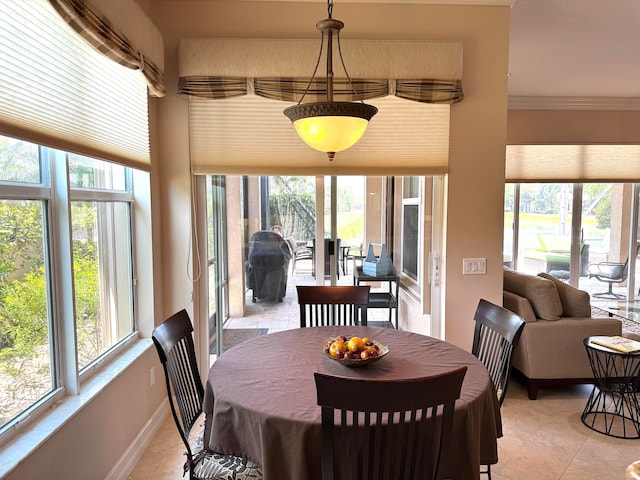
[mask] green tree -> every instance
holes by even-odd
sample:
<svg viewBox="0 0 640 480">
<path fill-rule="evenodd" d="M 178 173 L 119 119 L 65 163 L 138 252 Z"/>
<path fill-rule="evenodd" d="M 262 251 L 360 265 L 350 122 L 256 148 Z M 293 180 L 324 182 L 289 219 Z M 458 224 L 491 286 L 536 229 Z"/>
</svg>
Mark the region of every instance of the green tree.
<svg viewBox="0 0 640 480">
<path fill-rule="evenodd" d="M 40 168 L 38 146 L 31 143 L 2 136 L 0 136 L 0 178 L 5 181 L 37 183 L 40 182 Z"/>
<path fill-rule="evenodd" d="M 605 229 L 611 227 L 611 196 L 603 196 L 600 200 L 596 205 L 594 209 L 594 213 L 596 218 L 597 223 L 597 227 L 601 229 Z"/>
<path fill-rule="evenodd" d="M 42 201 L 16 201 L 2 200 L 0 204 L 0 372 L 3 392 L 0 404 L 0 425 L 34 402 L 51 388 L 51 374 L 47 276 L 44 251 Z M 74 278 L 78 350 L 80 365 L 85 365 L 103 351 L 100 316 L 99 273 L 97 247 L 94 237 L 96 218 L 96 204 L 92 202 L 74 202 L 72 209 L 74 240 L 73 244 Z"/>
<path fill-rule="evenodd" d="M 13 346 L 16 328 L 21 321 L 28 323 L 32 317 L 46 311 L 46 299 L 36 308 L 38 301 L 42 301 L 41 295 L 23 299 L 20 290 L 22 282 L 40 284 L 44 269 L 42 203 L 37 201 L 0 200 L 0 350 Z M 16 309 L 29 305 L 31 314 L 25 315 L 24 310 L 16 313 Z M 25 285 L 21 291 L 34 293 L 35 286 Z"/>
</svg>

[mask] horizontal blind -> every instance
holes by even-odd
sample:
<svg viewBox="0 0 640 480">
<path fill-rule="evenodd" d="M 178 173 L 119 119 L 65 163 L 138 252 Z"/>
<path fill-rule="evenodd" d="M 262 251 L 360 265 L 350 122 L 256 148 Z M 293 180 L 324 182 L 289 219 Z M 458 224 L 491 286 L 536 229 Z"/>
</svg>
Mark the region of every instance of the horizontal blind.
<svg viewBox="0 0 640 480">
<path fill-rule="evenodd" d="M 89 46 L 63 21 L 46 0 L 0 0 L 0 52 L 0 133 L 68 151 L 99 158 L 146 170 L 150 169 L 147 90 L 145 79 L 139 71 L 129 70 L 104 57 Z"/>
<path fill-rule="evenodd" d="M 507 181 L 515 182 L 638 182 L 640 178 L 640 145 L 507 145 L 506 150 L 506 166 L 505 177 Z"/>
<path fill-rule="evenodd" d="M 368 101 L 379 109 L 363 136 L 353 147 L 337 153 L 333 161 L 328 160 L 326 154 L 312 149 L 299 138 L 289 120 L 283 113 L 283 109 L 292 104 L 249 95 L 219 100 L 205 100 L 190 96 L 189 105 L 190 149 L 192 172 L 199 174 L 238 174 L 307 175 L 325 174 L 342 175 L 358 174 L 379 175 L 431 175 L 447 173 L 449 152 L 449 122 L 450 104 L 423 104 L 390 96 Z"/>
</svg>

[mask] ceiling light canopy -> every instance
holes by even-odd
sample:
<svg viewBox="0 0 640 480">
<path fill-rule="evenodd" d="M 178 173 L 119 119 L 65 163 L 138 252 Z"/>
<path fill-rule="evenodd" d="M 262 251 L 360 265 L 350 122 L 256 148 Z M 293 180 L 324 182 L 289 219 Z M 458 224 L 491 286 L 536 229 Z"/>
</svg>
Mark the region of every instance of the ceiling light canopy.
<svg viewBox="0 0 640 480">
<path fill-rule="evenodd" d="M 362 102 L 333 102 L 333 37 L 336 36 L 339 55 L 345 74 L 354 93 L 357 97 L 358 93 L 354 88 L 345 66 L 340 47 L 340 30 L 344 27 L 344 23 L 338 20 L 332 19 L 333 0 L 328 0 L 328 18 L 317 23 L 316 28 L 322 32 L 322 42 L 319 56 L 315 69 L 304 94 L 297 105 L 286 108 L 283 113 L 292 121 L 297 133 L 303 141 L 314 149 L 327 153 L 329 159 L 333 160 L 335 153 L 346 149 L 352 146 L 359 140 L 366 130 L 369 120 L 379 111 L 376 107 Z M 315 77 L 322 54 L 325 36 L 327 40 L 326 67 L 326 102 L 301 103 Z"/>
</svg>

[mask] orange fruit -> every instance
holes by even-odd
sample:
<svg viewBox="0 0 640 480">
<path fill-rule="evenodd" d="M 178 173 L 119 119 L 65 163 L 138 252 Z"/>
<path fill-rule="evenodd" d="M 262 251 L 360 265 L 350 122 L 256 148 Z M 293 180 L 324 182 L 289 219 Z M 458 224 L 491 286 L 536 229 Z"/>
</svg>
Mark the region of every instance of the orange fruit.
<svg viewBox="0 0 640 480">
<path fill-rule="evenodd" d="M 364 349 L 365 345 L 361 337 L 352 337 L 347 343 L 347 347 L 349 351 L 356 353 L 360 352 Z"/>
<path fill-rule="evenodd" d="M 335 341 L 330 345 L 329 350 L 330 356 L 337 357 L 337 352 L 341 352 L 343 353 L 347 351 L 347 347 L 344 342 L 340 341 Z"/>
</svg>

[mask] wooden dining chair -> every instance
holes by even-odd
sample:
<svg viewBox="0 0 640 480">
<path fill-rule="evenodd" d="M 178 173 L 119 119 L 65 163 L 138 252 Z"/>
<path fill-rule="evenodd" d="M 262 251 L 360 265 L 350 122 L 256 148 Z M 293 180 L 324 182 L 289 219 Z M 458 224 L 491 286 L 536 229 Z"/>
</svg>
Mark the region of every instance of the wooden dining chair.
<svg viewBox="0 0 640 480">
<path fill-rule="evenodd" d="M 514 351 L 526 322 L 520 316 L 502 307 L 481 298 L 477 307 L 474 317 L 475 321 L 474 338 L 472 346 L 472 352 L 486 367 L 493 382 L 500 407 L 504 401 L 511 373 Z M 485 470 L 481 471 L 491 479 L 491 470 L 489 464 Z"/>
<path fill-rule="evenodd" d="M 367 325 L 367 307 L 369 299 L 370 286 L 297 286 L 298 301 L 300 309 L 300 328 L 318 326 L 347 325 Z"/>
<path fill-rule="evenodd" d="M 187 310 L 181 310 L 156 327 L 151 335 L 163 367 L 170 408 L 181 438 L 186 448 L 186 461 L 184 467 L 184 474 L 188 471 L 190 480 L 226 480 L 230 478 L 239 479 L 264 479 L 259 465 L 238 457 L 213 452 L 204 448 L 203 431 L 197 435 L 193 444 L 189 442 L 192 428 L 202 414 L 204 391 L 197 365 L 192 335 L 193 329 Z"/>
<path fill-rule="evenodd" d="M 414 478 L 440 480 L 445 478 L 448 460 L 450 460 L 455 401 L 459 398 L 463 381 L 467 366 L 433 376 L 400 381 L 376 380 L 371 379 L 338 377 L 316 372 L 315 377 L 318 404 L 321 408 L 322 441 L 321 454 L 322 480 L 348 479 L 364 479 L 383 480 L 395 478 Z"/>
</svg>

